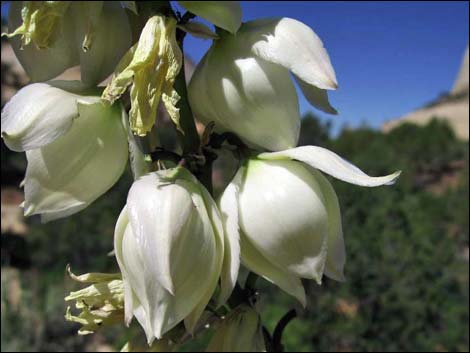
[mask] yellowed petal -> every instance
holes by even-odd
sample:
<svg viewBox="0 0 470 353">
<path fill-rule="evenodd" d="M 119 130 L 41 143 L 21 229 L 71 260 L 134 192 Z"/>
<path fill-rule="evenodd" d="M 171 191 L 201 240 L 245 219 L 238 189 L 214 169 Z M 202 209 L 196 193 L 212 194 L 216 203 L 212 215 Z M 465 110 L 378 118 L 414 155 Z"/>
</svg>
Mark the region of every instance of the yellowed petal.
<svg viewBox="0 0 470 353">
<path fill-rule="evenodd" d="M 173 89 L 170 95 L 169 96 L 166 92 L 162 94 L 162 100 L 169 115 L 172 120 L 175 124 L 178 130 L 182 130 L 181 129 L 179 121 L 180 116 L 179 112 L 179 108 L 176 107 L 177 102 L 179 101 L 180 97 L 177 92 Z"/>
<path fill-rule="evenodd" d="M 91 285 L 80 290 L 70 293 L 65 299 L 65 301 L 75 301 L 75 308 L 79 310 L 79 315 L 73 315 L 69 306 L 67 308 L 65 316 L 67 321 L 75 322 L 82 325 L 78 332 L 81 335 L 93 333 L 100 327 L 121 323 L 124 321 L 124 286 L 119 274 L 90 273 L 77 276 L 72 273 L 68 266 L 67 270 L 72 279 L 82 283 L 92 283 Z"/>
<path fill-rule="evenodd" d="M 43 49 L 51 47 L 62 29 L 60 29 L 61 20 L 72 1 L 25 1 L 21 12 L 21 14 L 23 21 L 22 25 L 16 29 L 13 33 L 6 34 L 7 37 L 12 37 L 18 35 L 22 35 L 22 46 L 29 45 L 32 41 L 39 49 Z"/>
<path fill-rule="evenodd" d="M 182 54 L 177 44 L 175 35 L 176 31 L 176 20 L 157 15 L 148 20 L 141 34 L 139 41 L 126 55 L 118 66 L 117 70 L 112 80 L 103 93 L 102 99 L 106 102 L 112 103 L 124 93 L 128 86 L 132 84 L 130 94 L 131 98 L 130 125 L 132 131 L 139 136 L 145 136 L 152 128 L 156 121 L 158 104 L 162 100 L 172 120 L 179 128 L 179 110 L 176 105 L 180 97 L 173 88 L 174 83 L 182 65 Z"/>
</svg>

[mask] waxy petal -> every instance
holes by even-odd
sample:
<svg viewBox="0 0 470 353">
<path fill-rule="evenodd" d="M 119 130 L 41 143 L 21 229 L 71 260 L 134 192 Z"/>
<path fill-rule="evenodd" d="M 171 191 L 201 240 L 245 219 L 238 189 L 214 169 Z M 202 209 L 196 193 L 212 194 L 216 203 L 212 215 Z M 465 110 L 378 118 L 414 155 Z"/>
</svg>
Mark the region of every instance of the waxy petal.
<svg viewBox="0 0 470 353">
<path fill-rule="evenodd" d="M 240 252 L 242 262 L 252 271 L 272 282 L 288 293 L 294 296 L 305 306 L 306 302 L 305 291 L 299 278 L 285 270 L 283 266 L 276 265 L 277 261 L 272 262 L 267 258 L 253 245 L 251 241 L 239 228 L 241 211 L 240 196 L 240 189 L 244 188 L 243 181 L 246 174 L 246 169 L 241 167 L 234 178 L 221 196 L 219 203 L 227 236 L 232 239 L 231 243 L 236 245 L 239 242 L 240 249 L 233 249 Z M 236 251 L 230 257 L 230 261 L 236 261 Z M 236 263 L 234 269 L 238 269 L 240 264 Z"/>
<path fill-rule="evenodd" d="M 338 114 L 337 110 L 329 104 L 328 94 L 326 90 L 317 87 L 313 85 L 308 84 L 296 76 L 294 75 L 295 79 L 299 86 L 306 99 L 316 108 L 326 113 L 334 115 Z"/>
<path fill-rule="evenodd" d="M 104 1 L 101 9 L 94 9 L 91 4 L 94 2 L 77 2 L 76 7 L 80 6 L 80 3 L 83 8 L 79 13 L 92 13 L 92 11 L 98 12 L 99 16 L 90 16 L 80 15 L 76 16 L 76 45 L 81 45 L 79 52 L 81 69 L 81 80 L 88 85 L 99 83 L 104 80 L 112 73 L 116 66 L 127 51 L 131 46 L 131 30 L 127 16 L 125 12 L 118 1 Z"/>
<path fill-rule="evenodd" d="M 272 161 L 250 160 L 247 163 L 247 170 L 240 190 L 239 199 L 240 225 L 241 230 L 253 246 L 268 260 L 292 275 L 302 278 L 314 279 L 320 284 L 327 255 L 328 216 L 323 193 L 321 187 L 311 174 L 309 168 L 297 162 L 287 161 Z"/>
<path fill-rule="evenodd" d="M 188 87 L 188 98 L 195 116 L 206 125 L 214 121 L 216 133 L 228 131 L 237 134 L 244 143 L 253 148 L 275 151 L 285 150 L 297 145 L 300 127 L 300 117 L 297 93 L 290 72 L 294 75 L 308 101 L 322 111 L 333 114 L 337 113 L 328 100 L 326 89 L 333 89 L 337 87 L 335 74 L 326 51 L 321 41 L 312 30 L 300 22 L 287 18 L 265 19 L 244 23 L 236 34 L 218 33 L 220 38 L 215 41 L 195 70 Z"/>
<path fill-rule="evenodd" d="M 34 149 L 47 145 L 68 131 L 79 114 L 77 102 L 84 98 L 89 102 L 99 102 L 99 97 L 81 97 L 57 87 L 52 83 L 38 83 L 29 85 L 19 90 L 4 107 L 1 118 L 1 134 L 7 146 L 11 149 L 19 152 Z M 78 88 L 81 84 L 75 81 L 74 83 Z"/>
<path fill-rule="evenodd" d="M 214 227 L 212 218 L 213 213 L 208 208 L 209 202 L 201 191 L 202 187 L 190 173 L 181 168 L 162 171 L 145 175 L 134 183 L 129 193 L 127 205 L 132 233 L 139 250 L 135 255 L 142 259 L 142 270 L 128 278 L 131 287 L 139 286 L 134 277 L 139 276 L 145 285 L 145 292 L 135 292 L 149 320 L 155 337 L 159 338 L 184 319 L 188 329 L 193 329 L 216 287 L 222 266 L 223 238 Z M 150 303 L 146 309 L 145 302 Z"/>
<path fill-rule="evenodd" d="M 237 282 L 240 264 L 240 237 L 239 230 L 238 199 L 238 187 L 240 184 L 241 174 L 237 173 L 236 177 L 232 181 L 225 189 L 218 202 L 223 224 L 224 225 L 225 235 L 224 260 L 221 277 L 221 292 L 218 299 L 218 304 L 221 305 L 226 302 Z"/>
<path fill-rule="evenodd" d="M 262 153 L 258 155 L 258 159 L 269 160 L 294 159 L 307 164 L 312 167 L 317 169 L 338 179 L 354 184 L 362 186 L 373 187 L 383 185 L 389 185 L 395 182 L 401 172 L 399 171 L 389 175 L 380 177 L 373 177 L 369 176 L 359 169 L 333 152 L 321 147 L 315 146 L 303 146 L 279 152 L 267 153 Z"/>
<path fill-rule="evenodd" d="M 340 209 L 338 198 L 332 186 L 325 176 L 320 172 L 314 169 L 311 170 L 311 171 L 322 190 L 328 215 L 328 228 L 327 251 L 327 255 L 324 273 L 327 276 L 338 281 L 344 281 L 344 267 L 346 259 L 346 254 L 342 228 Z"/>
<path fill-rule="evenodd" d="M 240 4 L 238 1 L 178 1 L 179 4 L 194 14 L 212 23 L 217 26 L 226 30 L 234 34 L 240 27 L 242 18 L 242 12 Z"/>
<path fill-rule="evenodd" d="M 24 183 L 25 197 L 24 207 L 26 215 L 41 214 L 43 222 L 67 216 L 84 208 L 108 190 L 119 178 L 124 170 L 128 159 L 126 133 L 121 120 L 121 108 L 117 106 L 110 109 L 99 103 L 78 103 L 78 110 L 79 117 L 73 120 L 73 124 L 66 133 L 62 135 L 49 144 L 40 148 L 27 151 L 28 164 Z"/>
<path fill-rule="evenodd" d="M 134 314 L 145 331 L 149 343 L 155 339 L 149 316 L 144 314 L 149 311 L 150 306 L 145 293 L 145 287 L 144 278 L 141 274 L 143 270 L 142 256 L 139 248 L 132 233 L 127 207 L 126 205 L 121 212 L 115 227 L 114 246 L 116 259 L 121 270 L 124 284 L 124 295 L 125 322 L 128 327 Z"/>
<path fill-rule="evenodd" d="M 236 48 L 231 48 L 231 44 L 217 41 L 209 52 L 201 61 L 191 79 L 188 90 L 188 97 L 195 116 L 206 125 L 213 120 L 216 132 L 230 131 L 235 133 L 247 144 L 255 148 L 274 150 L 281 150 L 293 147 L 297 144 L 300 128 L 300 116 L 297 93 L 287 70 L 280 66 L 255 58 L 237 58 Z"/>
<path fill-rule="evenodd" d="M 337 89 L 337 84 L 336 77 L 327 52 L 321 40 L 311 28 L 296 20 L 289 18 L 282 18 L 278 19 L 263 19 L 249 22 L 242 27 L 243 33 L 248 33 L 248 36 L 253 43 L 252 48 L 253 53 L 266 60 L 283 66 L 289 70 L 307 84 L 316 86 L 321 89 Z"/>
<path fill-rule="evenodd" d="M 260 276 L 273 283 L 289 294 L 293 296 L 305 307 L 307 303 L 305 291 L 300 279 L 278 267 L 265 258 L 250 242 L 243 234 L 241 234 L 240 241 L 242 263 L 248 268 Z"/>
</svg>

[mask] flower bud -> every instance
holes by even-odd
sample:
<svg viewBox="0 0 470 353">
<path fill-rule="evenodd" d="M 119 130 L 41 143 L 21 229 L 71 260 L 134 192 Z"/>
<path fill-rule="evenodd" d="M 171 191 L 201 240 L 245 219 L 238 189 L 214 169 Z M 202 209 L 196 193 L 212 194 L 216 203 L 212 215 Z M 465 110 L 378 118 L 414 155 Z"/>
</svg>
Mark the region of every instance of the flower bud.
<svg viewBox="0 0 470 353">
<path fill-rule="evenodd" d="M 365 186 L 375 186 L 393 183 L 400 173 L 382 177 L 370 177 L 332 152 L 319 147 L 307 146 L 275 153 L 263 153 L 254 158 L 247 160 L 222 195 L 220 202 L 220 209 L 225 221 L 225 228 L 228 233 L 236 233 L 238 229 L 232 225 L 238 223 L 240 240 L 242 261 L 250 270 L 271 281 L 306 305 L 305 293 L 300 278 L 313 279 L 320 283 L 324 274 L 333 279 L 343 280 L 343 269 L 345 261 L 345 253 L 338 199 L 331 185 L 319 170 L 345 181 Z"/>
<path fill-rule="evenodd" d="M 175 35 L 176 27 L 176 19 L 157 15 L 150 18 L 143 29 L 138 43 L 132 47 L 120 62 L 112 79 L 103 93 L 103 101 L 112 104 L 125 92 L 128 86 L 132 84 L 130 93 L 131 97 L 130 124 L 131 129 L 139 136 L 144 136 L 153 128 L 157 114 L 157 108 L 161 98 L 169 115 L 179 129 L 179 110 L 176 105 L 180 97 L 173 87 L 174 81 L 182 66 L 182 54 L 177 44 Z"/>
<path fill-rule="evenodd" d="M 236 309 L 225 318 L 217 328 L 205 352 L 262 352 L 266 351 L 263 335 L 261 327 L 261 322 L 259 314 L 253 309 L 245 305 Z"/>
<path fill-rule="evenodd" d="M 217 132 L 231 131 L 235 133 L 247 144 L 252 147 L 276 151 L 294 147 L 298 140 L 300 125 L 300 116 L 296 89 L 290 77 L 289 71 L 293 74 L 307 99 L 316 107 L 326 112 L 333 114 L 337 113 L 329 104 L 326 90 L 337 88 L 336 78 L 327 53 L 320 39 L 310 28 L 295 20 L 287 18 L 255 20 L 244 24 L 236 34 L 219 33 L 220 39 L 216 40 L 198 65 L 193 75 L 188 88 L 188 97 L 194 113 L 205 125 L 213 121 Z"/>
<path fill-rule="evenodd" d="M 91 86 L 99 83 L 110 75 L 121 58 L 131 45 L 131 29 L 125 11 L 121 6 L 119 1 L 55 1 L 29 2 L 13 1 L 9 13 L 9 30 L 14 32 L 9 35 L 15 53 L 26 72 L 33 82 L 44 81 L 55 78 L 65 70 L 80 64 L 81 79 L 84 84 Z M 22 38 L 17 37 L 21 34 Z"/>
<path fill-rule="evenodd" d="M 25 151 L 28 162 L 24 181 L 25 197 L 24 207 L 26 215 L 41 214 L 42 220 L 47 221 L 67 216 L 83 209 L 105 192 L 118 180 L 125 168 L 128 156 L 127 136 L 125 126 L 126 114 L 120 105 L 105 107 L 101 102 L 98 91 L 86 89 L 77 81 L 53 81 L 48 83 L 38 83 L 29 85 L 21 89 L 4 107 L 1 120 L 1 135 L 6 145 L 14 151 Z"/>
<path fill-rule="evenodd" d="M 222 275 L 222 283 L 228 281 L 228 271 L 224 256 L 224 233 L 218 210 L 210 195 L 194 176 L 182 167 L 147 174 L 135 181 L 129 192 L 127 203 L 117 222 L 115 233 L 115 251 L 117 260 L 123 276 L 125 292 L 125 320 L 128 325 L 134 315 L 144 329 L 149 343 L 161 337 L 183 320 L 187 329 L 192 332 L 197 322 L 215 291 L 219 279 Z"/>
</svg>

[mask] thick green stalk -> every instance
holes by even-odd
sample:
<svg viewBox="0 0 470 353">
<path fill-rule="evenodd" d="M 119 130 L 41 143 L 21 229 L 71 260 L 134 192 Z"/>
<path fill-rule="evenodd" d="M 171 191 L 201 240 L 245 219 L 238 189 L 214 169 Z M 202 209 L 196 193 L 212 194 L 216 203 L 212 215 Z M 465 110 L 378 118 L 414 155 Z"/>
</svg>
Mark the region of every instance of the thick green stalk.
<svg viewBox="0 0 470 353">
<path fill-rule="evenodd" d="M 187 90 L 184 66 L 184 54 L 183 55 L 183 61 L 181 70 L 176 79 L 174 86 L 180 97 L 180 101 L 176 104 L 180 111 L 180 121 L 181 131 L 178 132 L 182 143 L 183 155 L 198 153 L 200 148 L 200 139 L 196 127 L 193 115 L 187 97 Z M 182 53 L 184 53 L 183 49 L 184 33 L 179 32 L 178 41 Z"/>
</svg>

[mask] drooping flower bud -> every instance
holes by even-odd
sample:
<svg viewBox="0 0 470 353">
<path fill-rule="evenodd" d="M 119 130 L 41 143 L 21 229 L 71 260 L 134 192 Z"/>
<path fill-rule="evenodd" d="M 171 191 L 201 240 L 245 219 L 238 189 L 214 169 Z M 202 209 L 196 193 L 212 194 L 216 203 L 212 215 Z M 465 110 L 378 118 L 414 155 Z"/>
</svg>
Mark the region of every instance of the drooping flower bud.
<svg viewBox="0 0 470 353">
<path fill-rule="evenodd" d="M 67 216 L 82 210 L 104 193 L 118 180 L 125 168 L 128 156 L 128 145 L 125 125 L 127 117 L 125 112 L 121 106 L 105 107 L 101 102 L 97 89 L 85 89 L 78 81 L 52 81 L 48 83 L 38 83 L 29 85 L 21 89 L 4 107 L 1 120 L 1 135 L 8 147 L 17 152 L 25 151 L 28 162 L 24 181 L 25 199 L 24 205 L 25 215 L 41 214 L 43 222 Z"/>
<path fill-rule="evenodd" d="M 293 74 L 307 99 L 316 107 L 328 113 L 337 113 L 329 104 L 326 90 L 337 88 L 336 77 L 328 55 L 320 39 L 310 28 L 298 21 L 289 18 L 256 20 L 243 24 L 236 34 L 223 33 L 215 42 L 198 65 L 191 79 L 188 90 L 189 100 L 194 113 L 204 124 L 214 121 L 216 132 L 230 131 L 235 133 L 246 143 L 252 147 L 276 151 L 294 147 L 298 140 L 300 125 L 300 117 L 297 94 L 289 73 Z"/>
<path fill-rule="evenodd" d="M 125 320 L 128 325 L 134 315 L 144 329 L 149 343 L 155 338 L 159 339 L 167 332 L 183 320 L 187 329 L 192 331 L 212 296 L 221 277 L 222 293 L 227 286 L 233 288 L 234 282 L 230 275 L 231 263 L 224 260 L 224 244 L 230 243 L 230 239 L 225 239 L 219 212 L 210 195 L 191 173 L 180 167 L 147 174 L 135 181 L 129 192 L 127 203 L 117 222 L 115 233 L 115 253 L 123 276 L 125 292 Z"/>
<path fill-rule="evenodd" d="M 89 86 L 98 84 L 110 75 L 121 58 L 131 45 L 131 30 L 126 14 L 119 1 L 13 1 L 9 13 L 9 27 L 12 46 L 16 55 L 26 72 L 33 82 L 50 80 L 56 77 L 67 69 L 80 64 L 81 81 Z"/>
<path fill-rule="evenodd" d="M 168 113 L 175 124 L 179 129 L 179 110 L 176 105 L 180 97 L 174 89 L 173 85 L 182 65 L 182 53 L 177 44 L 175 35 L 176 27 L 176 19 L 157 15 L 149 19 L 143 29 L 138 43 L 131 48 L 121 61 L 118 66 L 112 80 L 108 85 L 103 93 L 103 101 L 112 104 L 125 92 L 128 86 L 132 85 L 130 93 L 131 97 L 130 124 L 132 130 L 139 136 L 144 136 L 150 131 L 155 122 L 158 104 L 162 100 Z"/>
<path fill-rule="evenodd" d="M 226 30 L 234 34 L 240 27 L 242 18 L 242 12 L 240 4 L 238 1 L 178 1 L 179 4 L 194 14 L 210 22 L 217 26 Z"/>
<path fill-rule="evenodd" d="M 224 192 L 220 200 L 220 209 L 225 221 L 226 233 L 236 233 L 238 229 L 233 224 L 239 225 L 242 262 L 252 271 L 271 281 L 306 305 L 305 293 L 300 278 L 314 279 L 320 284 L 323 274 L 335 280 L 343 280 L 343 269 L 345 261 L 345 253 L 338 199 L 331 185 L 320 171 L 324 172 L 344 181 L 363 186 L 376 186 L 394 183 L 400 172 L 383 177 L 370 177 L 332 152 L 320 147 L 306 146 L 275 153 L 263 153 L 254 158 L 247 160 Z"/>
<path fill-rule="evenodd" d="M 217 328 L 205 352 L 262 352 L 266 351 L 261 325 L 260 315 L 252 308 L 244 305 L 236 309 L 225 318 Z"/>
</svg>

